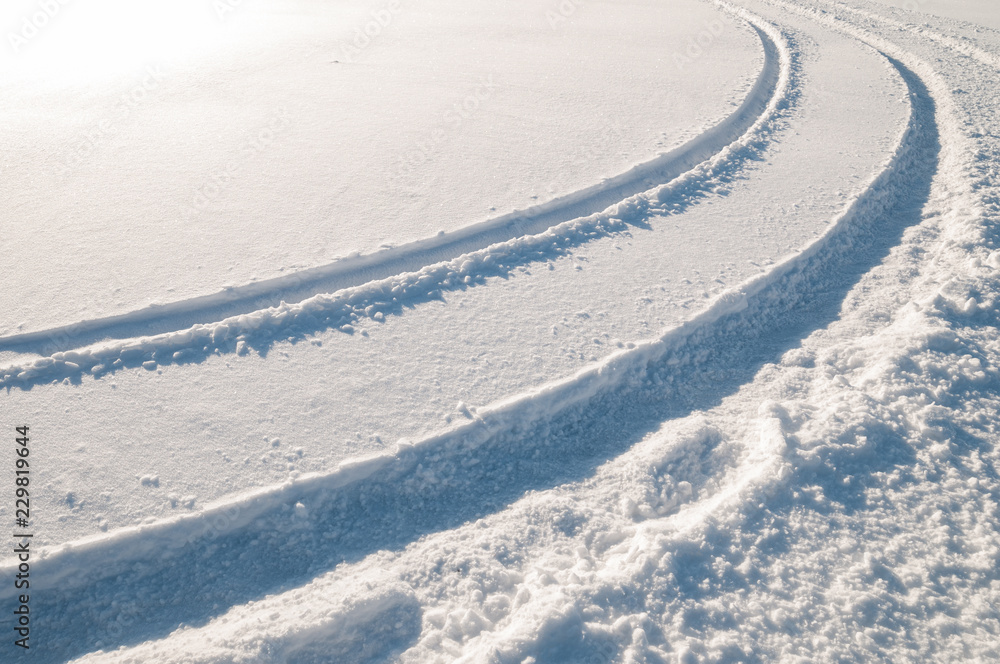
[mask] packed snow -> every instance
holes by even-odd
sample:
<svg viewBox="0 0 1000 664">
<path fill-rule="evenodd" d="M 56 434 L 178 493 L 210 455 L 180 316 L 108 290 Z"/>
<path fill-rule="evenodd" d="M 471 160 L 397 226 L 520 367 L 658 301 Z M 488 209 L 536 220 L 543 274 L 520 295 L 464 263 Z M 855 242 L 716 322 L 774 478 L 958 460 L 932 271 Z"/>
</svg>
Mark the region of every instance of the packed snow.
<svg viewBox="0 0 1000 664">
<path fill-rule="evenodd" d="M 802 661 L 991 662 L 1000 659 L 1000 318 L 1000 86 L 1000 8 L 989 0 L 562 0 L 514 0 L 489 6 L 445 0 L 124 3 L 10 2 L 4 69 L 3 245 L 5 257 L 0 372 L 9 469 L 0 474 L 0 514 L 15 534 L 15 426 L 30 425 L 30 603 L 21 598 L 16 537 L 0 562 L 0 603 L 9 619 L 1 661 L 117 663 L 613 663 Z M 30 649 L 14 644 L 20 604 L 30 605 Z"/>
</svg>

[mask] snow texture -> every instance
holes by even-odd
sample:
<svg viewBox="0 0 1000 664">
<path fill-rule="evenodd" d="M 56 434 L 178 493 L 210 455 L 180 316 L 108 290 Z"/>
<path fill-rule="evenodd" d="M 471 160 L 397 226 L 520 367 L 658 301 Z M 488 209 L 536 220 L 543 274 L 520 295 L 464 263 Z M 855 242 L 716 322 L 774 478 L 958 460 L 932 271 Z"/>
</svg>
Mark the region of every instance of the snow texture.
<svg viewBox="0 0 1000 664">
<path fill-rule="evenodd" d="M 892 4 L 867 0 L 718 0 L 704 4 L 726 29 L 759 41 L 759 70 L 732 111 L 667 153 L 530 209 L 224 291 L 66 325 L 41 325 L 0 339 L 9 359 L 0 374 L 10 404 L 33 413 L 117 381 L 137 396 L 154 379 L 188 387 L 175 401 L 182 419 L 198 398 L 213 399 L 230 366 L 315 353 L 293 376 L 279 363 L 280 390 L 348 368 L 331 355 L 381 339 L 382 364 L 352 368 L 379 377 L 365 403 L 338 402 L 335 416 L 355 424 L 371 409 L 385 432 L 428 413 L 379 410 L 411 390 L 432 404 L 439 376 L 468 383 L 458 360 L 440 362 L 423 336 L 487 340 L 497 319 L 535 332 L 492 351 L 481 374 L 502 393 L 486 401 L 462 400 L 413 435 L 395 440 L 373 433 L 364 454 L 339 454 L 323 434 L 305 452 L 289 435 L 263 436 L 270 465 L 309 468 L 303 457 L 319 456 L 320 465 L 267 483 L 246 460 L 234 479 L 195 491 L 155 449 L 147 470 L 135 472 L 134 503 L 162 491 L 170 505 L 144 520 L 108 494 L 105 514 L 115 525 L 81 530 L 70 522 L 89 513 L 99 480 L 66 497 L 32 564 L 36 643 L 25 662 L 389 662 L 592 663 L 872 661 L 996 661 L 1000 656 L 1000 386 L 999 105 L 1000 32 L 933 12 L 934 0 Z M 667 264 L 710 236 L 712 219 L 755 270 L 733 267 L 710 291 L 705 280 L 737 255 L 697 251 L 697 268 L 663 288 L 667 298 L 687 303 L 647 335 L 618 336 L 646 305 L 619 315 L 612 306 L 636 272 L 651 285 L 673 273 L 642 257 L 643 241 Z M 540 338 L 571 334 L 571 316 L 599 350 L 576 353 L 561 373 L 527 368 L 557 366 Z M 568 29 L 596 5 L 573 1 L 538 8 L 555 31 Z M 227 463 L 254 448 L 235 441 L 196 472 L 229 472 Z M 0 602 L 12 602 L 15 559 L 0 565 Z M 735 215 L 757 219 L 759 234 L 736 235 Z M 579 271 L 600 287 L 579 294 Z M 996 8 L 965 2 L 969 18 Z M 75 475 L 67 460 L 51 487 Z"/>
</svg>

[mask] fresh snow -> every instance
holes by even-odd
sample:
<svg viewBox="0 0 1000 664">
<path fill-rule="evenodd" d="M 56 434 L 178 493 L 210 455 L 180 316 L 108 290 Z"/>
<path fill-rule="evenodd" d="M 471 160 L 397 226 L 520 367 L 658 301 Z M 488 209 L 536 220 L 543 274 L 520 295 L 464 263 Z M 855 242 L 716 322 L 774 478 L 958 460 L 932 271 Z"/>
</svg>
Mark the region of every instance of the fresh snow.
<svg viewBox="0 0 1000 664">
<path fill-rule="evenodd" d="M 12 247 L 0 376 L 8 422 L 32 426 L 33 642 L 24 662 L 473 662 L 994 661 L 1000 657 L 1000 487 L 998 443 L 998 137 L 1000 42 L 993 3 L 845 0 L 511 3 L 493 11 L 437 0 L 399 6 L 382 37 L 356 54 L 340 45 L 383 6 L 246 3 L 172 64 L 182 72 L 88 176 L 128 195 L 117 201 L 83 180 L 44 187 L 43 162 L 69 140 L 52 127 L 78 122 L 130 79 L 115 59 L 76 96 L 43 59 L 45 32 L 11 67 L 9 190 L 4 239 Z M 187 177 L 194 153 L 206 159 L 259 117 L 242 82 L 256 81 L 255 100 L 294 95 L 286 144 L 279 137 L 215 211 L 207 236 L 164 222 L 171 199 L 156 195 Z M 510 82 L 404 186 L 391 186 L 373 165 L 435 127 L 437 102 L 493 70 Z M 334 121 L 301 97 L 316 88 L 351 107 Z M 355 64 L 358 90 L 323 88 L 324 71 Z M 13 603 L 16 560 L 7 554 L 0 568 L 0 602 Z M 165 124 L 215 107 L 179 144 Z M 125 275 L 118 299 L 97 306 L 110 268 Z M 357 164 L 341 150 L 348 137 L 369 146 Z M 115 230 L 129 214 L 138 219 L 132 240 Z M 209 257 L 198 274 L 187 244 Z M 342 171 L 319 183 L 335 155 Z"/>
<path fill-rule="evenodd" d="M 16 54 L 5 53 L 13 79 L 1 119 L 15 137 L 5 157 L 3 196 L 16 218 L 3 239 L 17 251 L 14 288 L 4 290 L 2 335 L 11 335 L 164 305 L 330 264 L 352 254 L 415 241 L 573 193 L 691 140 L 729 115 L 755 81 L 762 55 L 755 35 L 697 0 L 682 0 L 678 8 L 657 3 L 587 6 L 553 29 L 540 0 L 518 0 L 485 12 L 458 0 L 423 2 L 372 0 L 354 3 L 246 1 L 216 21 L 210 0 L 183 0 L 175 10 L 148 11 L 108 27 L 149 29 L 166 15 L 179 14 L 192 24 L 188 31 L 168 23 L 171 32 L 196 43 L 202 55 L 182 57 L 153 47 L 139 51 L 126 41 L 117 48 L 133 65 L 130 70 L 75 84 L 38 68 L 68 63 L 90 49 L 61 42 L 93 28 L 84 18 L 100 10 L 110 13 L 125 0 L 101 0 L 93 10 L 68 3 L 43 31 Z M 679 68 L 673 60 L 701 30 L 721 34 L 702 55 Z M 356 36 L 378 18 L 373 36 L 366 42 Z M 96 35 L 117 44 L 118 33 Z M 198 2 L 206 17 L 191 16 Z M 10 23 L 22 15 L 13 7 Z"/>
</svg>

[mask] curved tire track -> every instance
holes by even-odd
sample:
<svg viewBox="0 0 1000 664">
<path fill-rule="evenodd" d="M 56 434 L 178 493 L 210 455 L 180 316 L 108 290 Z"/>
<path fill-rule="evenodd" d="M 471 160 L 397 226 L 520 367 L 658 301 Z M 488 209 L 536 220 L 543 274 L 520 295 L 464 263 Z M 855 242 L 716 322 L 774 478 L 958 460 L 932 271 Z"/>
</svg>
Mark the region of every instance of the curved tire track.
<svg viewBox="0 0 1000 664">
<path fill-rule="evenodd" d="M 199 323 L 209 323 L 244 313 L 276 306 L 283 302 L 298 302 L 320 293 L 330 293 L 403 273 L 416 272 L 425 267 L 524 236 L 537 234 L 575 219 L 597 214 L 613 205 L 676 178 L 723 151 L 748 132 L 767 111 L 778 90 L 782 70 L 777 46 L 767 34 L 750 22 L 762 45 L 765 62 L 751 91 L 737 109 L 717 125 L 671 151 L 596 184 L 525 210 L 519 210 L 448 232 L 369 254 L 353 256 L 324 265 L 194 298 L 161 305 L 152 305 L 132 312 L 35 331 L 0 337 L 0 349 L 34 351 L 44 347 L 50 352 L 77 348 L 103 338 L 128 338 L 177 330 Z"/>
<path fill-rule="evenodd" d="M 765 23 L 732 7 L 728 9 L 749 22 L 768 46 L 770 69 L 776 66 L 779 72 L 775 89 L 763 113 L 755 119 L 749 129 L 713 157 L 656 188 L 627 198 L 602 212 L 564 222 L 535 235 L 524 235 L 411 272 L 326 294 L 315 295 L 294 305 L 281 302 L 278 306 L 235 316 L 210 324 L 199 324 L 179 331 L 79 347 L 84 339 L 71 330 L 43 344 L 44 357 L 0 368 L 0 387 L 29 389 L 32 385 L 62 380 L 79 380 L 83 373 L 99 375 L 127 367 L 154 367 L 159 364 L 198 362 L 212 354 L 266 348 L 276 340 L 334 328 L 353 333 L 352 324 L 363 318 L 381 318 L 401 311 L 404 307 L 439 298 L 443 290 L 467 287 L 471 283 L 483 283 L 487 277 L 505 275 L 511 266 L 549 260 L 565 254 L 568 248 L 624 230 L 631 223 L 642 223 L 651 211 L 676 209 L 702 194 L 703 182 L 729 176 L 742 162 L 759 157 L 775 129 L 774 124 L 789 101 L 792 64 L 781 34 Z M 63 346 L 77 349 L 47 354 L 52 348 Z"/>
<path fill-rule="evenodd" d="M 922 37 L 946 47 L 954 52 L 974 59 L 984 65 L 1000 70 L 1000 57 L 973 44 L 960 41 L 925 26 L 919 27 L 868 11 L 849 6 L 837 0 L 821 0 L 826 4 L 868 20 L 876 22 Z"/>
<path fill-rule="evenodd" d="M 378 549 L 401 547 L 425 534 L 443 530 L 497 510 L 532 489 L 542 489 L 586 476 L 601 462 L 629 448 L 661 422 L 710 405 L 752 378 L 760 364 L 773 360 L 807 334 L 837 317 L 841 300 L 859 278 L 882 260 L 906 227 L 917 223 L 936 168 L 939 149 L 934 103 L 920 79 L 898 61 L 892 61 L 912 92 L 911 117 L 895 154 L 862 195 L 804 252 L 721 298 L 699 317 L 657 339 L 619 354 L 568 379 L 478 412 L 471 422 L 413 444 L 402 444 L 393 454 L 345 464 L 332 473 L 273 488 L 181 520 L 121 531 L 105 538 L 51 551 L 36 566 L 47 587 L 42 589 L 39 626 L 52 635 L 38 661 L 51 661 L 84 653 L 96 641 L 123 646 L 170 632 L 180 621 L 197 624 L 218 613 L 218 606 L 230 606 L 299 584 L 345 560 L 356 560 Z M 106 618 L 94 607 L 100 594 L 102 605 L 113 599 L 142 616 L 142 623 L 120 624 L 117 633 L 108 633 Z M 306 515 L 296 517 L 295 503 L 306 505 Z"/>
</svg>

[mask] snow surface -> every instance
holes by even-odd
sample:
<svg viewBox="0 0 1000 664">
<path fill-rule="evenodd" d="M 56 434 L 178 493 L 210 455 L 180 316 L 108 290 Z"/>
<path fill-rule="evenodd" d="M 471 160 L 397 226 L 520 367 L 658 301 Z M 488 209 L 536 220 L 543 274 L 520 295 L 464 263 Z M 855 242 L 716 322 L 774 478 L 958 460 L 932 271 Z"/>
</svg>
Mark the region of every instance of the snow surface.
<svg viewBox="0 0 1000 664">
<path fill-rule="evenodd" d="M 720 22 L 723 39 L 681 68 L 672 57 L 720 15 L 698 0 L 682 0 L 676 8 L 651 1 L 582 8 L 553 30 L 541 0 L 506 1 L 488 13 L 459 0 L 398 1 L 391 12 L 385 0 L 329 3 L 301 0 L 265 3 L 248 0 L 218 21 L 208 0 L 184 0 L 177 8 L 110 24 L 122 28 L 160 22 L 163 14 L 180 14 L 190 25 L 170 32 L 196 44 L 199 57 L 133 48 L 105 34 L 133 67 L 116 75 L 68 82 L 48 69 L 89 51 L 62 43 L 122 10 L 123 0 L 100 0 L 95 7 L 68 4 L 35 39 L 6 57 L 12 71 L 2 120 L 13 139 L 5 157 L 3 196 L 12 215 L 4 245 L 19 248 L 13 273 L 18 280 L 3 296 L 5 334 L 42 329 L 173 302 L 329 263 L 350 254 L 420 239 L 579 190 L 689 140 L 726 117 L 755 81 L 761 53 L 752 30 Z M 367 43 L 357 37 L 382 11 L 388 16 Z M 27 11 L 12 7 L 10 24 Z M 37 117 L 31 108 L 60 109 Z M 206 15 L 195 21 L 193 3 Z"/>
<path fill-rule="evenodd" d="M 994 4 L 849 0 L 511 3 L 493 12 L 437 0 L 395 17 L 381 40 L 346 62 L 305 62 L 303 56 L 380 8 L 297 2 L 244 8 L 243 23 L 207 27 L 206 45 L 177 59 L 189 74 L 91 173 L 95 181 L 153 187 L 126 209 L 83 181 L 44 194 L 32 146 L 45 127 L 25 109 L 57 103 L 88 105 L 59 84 L 16 87 L 11 164 L 19 164 L 3 239 L 43 253 L 86 249 L 117 264 L 123 252 L 90 232 L 110 216 L 44 229 L 39 221 L 60 208 L 81 215 L 80 197 L 143 221 L 134 241 L 147 246 L 122 268 L 131 289 L 102 310 L 82 291 L 102 292 L 100 265 L 50 267 L 28 275 L 26 255 L 7 268 L 12 284 L 0 376 L 7 416 L 32 425 L 35 499 L 34 644 L 24 661 L 153 662 L 472 662 L 994 661 L 1000 657 L 1000 477 L 997 473 L 1000 251 L 997 247 L 1000 37 Z M 139 213 L 166 205 L 150 193 L 184 177 L 191 158 L 162 125 L 218 99 L 217 125 L 192 123 L 212 141 L 188 146 L 203 156 L 258 119 L 238 85 L 254 79 L 262 97 L 312 90 L 335 63 L 398 70 L 402 75 L 355 74 L 368 88 L 314 156 L 280 140 L 216 218 L 219 234 L 205 239 Z M 436 101 L 463 86 L 481 66 L 524 86 L 489 103 L 408 188 L 387 187 L 362 163 L 339 192 L 298 173 L 328 163 L 339 140 L 375 129 L 375 110 L 399 119 L 370 144 L 384 155 L 434 127 Z M 342 260 L 302 252 L 331 228 L 310 213 L 332 199 L 355 210 L 334 222 L 362 254 Z M 220 293 L 225 266 L 262 255 L 270 269 L 254 286 L 249 273 Z M 184 243 L 196 244 L 213 265 L 174 292 L 172 270 L 191 272 Z M 15 560 L 0 566 L 0 601 L 11 603 Z M 241 205 L 269 211 L 257 239 Z M 625 132 L 601 136 L 612 108 Z M 525 194 L 555 180 L 539 207 Z M 86 82 L 98 99 L 126 78 L 113 83 Z M 438 67 L 415 61 L 415 54 L 441 56 Z M 55 150 L 68 140 L 57 132 L 44 135 Z M 276 211 L 287 203 L 304 206 L 286 218 Z M 145 309 L 154 291 L 168 307 Z"/>
</svg>

